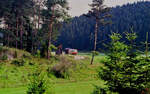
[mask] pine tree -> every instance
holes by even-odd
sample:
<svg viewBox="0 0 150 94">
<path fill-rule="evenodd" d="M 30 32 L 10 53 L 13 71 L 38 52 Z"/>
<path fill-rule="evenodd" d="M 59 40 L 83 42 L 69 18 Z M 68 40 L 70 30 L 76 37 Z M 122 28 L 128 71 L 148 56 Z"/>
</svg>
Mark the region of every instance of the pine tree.
<svg viewBox="0 0 150 94">
<path fill-rule="evenodd" d="M 31 10 L 32 11 L 33 2 L 30 0 L 2 0 L 0 1 L 1 11 L 0 9 L 1 14 L 1 18 L 3 18 L 5 22 L 6 31 L 7 30 L 13 32 L 13 35 L 16 35 L 11 37 L 13 38 L 11 39 L 15 39 L 15 45 L 17 49 L 18 47 L 18 41 L 20 41 L 20 47 L 22 50 L 23 46 L 23 34 L 26 32 L 24 32 L 27 27 L 26 27 L 28 23 L 27 24 L 27 19 L 29 19 L 31 15 L 30 14 Z M 9 36 L 8 39 L 10 40 Z M 13 44 L 14 46 L 14 43 Z"/>
<path fill-rule="evenodd" d="M 97 46 L 98 32 L 100 26 L 103 26 L 110 23 L 111 22 L 106 21 L 106 17 L 107 18 L 112 16 L 107 13 L 110 11 L 110 8 L 107 8 L 107 7 L 103 5 L 104 1 L 105 0 L 93 0 L 93 2 L 94 3 L 90 4 L 91 9 L 87 15 L 85 15 L 86 17 L 93 18 L 95 20 L 95 24 L 94 39 L 94 47 L 92 55 L 91 64 L 92 66 L 94 59 L 94 57 L 96 52 Z"/>
<path fill-rule="evenodd" d="M 48 39 L 47 44 L 47 57 L 49 60 L 50 56 L 50 52 L 49 48 L 52 44 L 52 42 L 53 30 L 57 29 L 53 27 L 53 25 L 60 21 L 64 21 L 62 20 L 64 19 L 68 16 L 67 12 L 68 8 L 68 4 L 66 0 L 47 0 L 45 4 L 46 6 L 46 8 L 47 9 L 43 10 L 44 22 L 46 26 L 48 31 L 50 32 L 48 32 L 47 41 Z"/>
<path fill-rule="evenodd" d="M 149 73 L 150 67 L 149 60 L 146 59 L 146 58 L 139 55 L 138 55 L 135 42 L 134 42 L 137 36 L 136 33 L 132 32 L 130 33 L 126 33 L 126 39 L 128 40 L 128 44 L 125 44 L 125 42 L 120 42 L 121 38 L 122 38 L 120 34 L 114 33 L 111 36 L 111 45 L 109 45 L 109 52 L 107 55 L 107 59 L 104 63 L 105 66 L 100 69 L 99 76 L 100 76 L 102 80 L 106 81 L 106 85 L 108 86 L 108 90 L 112 92 L 117 92 L 120 94 L 141 94 L 142 91 L 145 91 L 146 88 L 148 88 L 148 84 L 150 81 L 150 77 L 149 79 L 150 71 Z M 132 28 L 131 31 L 133 30 Z"/>
</svg>

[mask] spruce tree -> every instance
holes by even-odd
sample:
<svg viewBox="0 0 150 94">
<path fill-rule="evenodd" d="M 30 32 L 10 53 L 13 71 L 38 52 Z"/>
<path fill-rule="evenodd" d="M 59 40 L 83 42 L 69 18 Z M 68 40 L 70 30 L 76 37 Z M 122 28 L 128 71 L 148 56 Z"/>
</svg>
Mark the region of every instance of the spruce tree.
<svg viewBox="0 0 150 94">
<path fill-rule="evenodd" d="M 108 90 L 112 92 L 117 92 L 120 94 L 141 94 L 142 91 L 145 91 L 146 88 L 148 88 L 148 84 L 150 83 L 150 77 L 149 79 L 150 74 L 149 69 L 150 71 L 150 66 L 149 62 L 146 58 L 139 55 L 136 46 L 135 42 L 134 42 L 137 37 L 136 33 L 132 32 L 130 33 L 126 33 L 126 39 L 128 40 L 127 45 L 125 42 L 121 42 L 122 37 L 121 36 L 120 34 L 114 33 L 110 36 L 111 38 L 111 43 L 109 46 L 109 52 L 107 55 L 107 59 L 104 63 L 104 67 L 101 68 L 99 74 L 100 78 L 105 81 L 106 81 L 106 85 L 108 86 Z M 131 31 L 133 30 L 132 28 Z"/>
</svg>

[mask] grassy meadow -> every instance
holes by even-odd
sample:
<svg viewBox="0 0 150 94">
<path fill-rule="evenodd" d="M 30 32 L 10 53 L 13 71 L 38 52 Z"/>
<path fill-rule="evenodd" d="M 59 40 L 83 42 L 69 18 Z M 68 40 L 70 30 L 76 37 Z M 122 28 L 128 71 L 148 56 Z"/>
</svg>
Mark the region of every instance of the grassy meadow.
<svg viewBox="0 0 150 94">
<path fill-rule="evenodd" d="M 94 85 L 98 85 L 103 83 L 99 81 L 86 81 L 84 82 L 80 81 L 82 82 L 77 82 L 63 83 L 55 84 L 53 89 L 54 89 L 55 94 L 90 94 L 92 93 L 94 89 Z M 20 87 L 16 88 L 6 88 L 0 89 L 0 94 L 26 94 L 27 87 Z"/>
<path fill-rule="evenodd" d="M 55 57 L 55 56 L 50 59 L 52 60 L 48 60 L 46 59 L 33 56 L 26 52 L 18 50 L 8 48 L 9 52 L 14 53 L 12 52 L 17 51 L 17 54 L 19 54 L 19 57 L 15 59 L 11 60 L 6 60 L 0 61 L 0 94 L 26 94 L 27 89 L 28 87 L 29 79 L 30 75 L 36 71 L 37 69 L 38 68 L 46 73 L 51 80 L 50 84 L 52 84 L 52 89 L 54 92 L 54 94 L 91 94 L 95 87 L 95 85 L 99 85 L 103 86 L 104 82 L 99 80 L 97 71 L 100 66 L 102 66 L 101 61 L 105 59 L 105 55 L 103 54 L 99 54 L 99 55 L 95 57 L 94 65 L 90 65 L 90 61 L 91 55 L 90 53 L 80 53 L 79 52 L 78 57 L 83 57 L 85 58 L 80 60 L 76 60 L 75 61 L 74 56 L 70 55 L 61 56 Z M 69 68 L 67 72 L 67 76 L 64 78 L 59 78 L 52 74 L 47 71 L 49 69 L 54 67 L 52 66 L 58 65 L 58 63 L 63 61 L 66 62 L 71 62 L 72 66 L 72 67 Z"/>
</svg>

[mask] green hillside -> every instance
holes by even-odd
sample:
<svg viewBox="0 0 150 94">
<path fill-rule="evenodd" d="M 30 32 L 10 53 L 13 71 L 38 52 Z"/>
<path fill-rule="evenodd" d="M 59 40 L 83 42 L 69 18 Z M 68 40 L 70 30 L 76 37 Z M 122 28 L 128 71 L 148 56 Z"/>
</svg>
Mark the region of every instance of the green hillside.
<svg viewBox="0 0 150 94">
<path fill-rule="evenodd" d="M 90 66 L 90 57 L 91 55 L 87 53 L 79 53 L 79 55 L 75 56 L 70 55 L 58 56 L 54 56 L 49 60 L 43 58 L 39 58 L 28 53 L 28 52 L 12 48 L 2 47 L 0 53 L 6 56 L 9 56 L 15 53 L 19 54 L 18 58 L 15 58 L 15 57 L 10 60 L 1 60 L 0 63 L 0 90 L 1 94 L 21 94 L 19 93 L 25 94 L 27 89 L 28 88 L 26 88 L 29 82 L 30 75 L 31 75 L 36 71 L 44 71 L 52 82 L 54 90 L 57 94 L 89 94 L 93 91 L 94 87 L 94 85 L 103 84 L 103 81 L 99 81 L 97 73 L 97 69 L 101 66 L 100 60 L 102 60 L 106 57 L 103 55 L 96 56 L 95 63 L 95 65 Z M 61 76 L 57 77 L 57 75 L 52 73 L 50 73 L 50 69 L 55 67 L 61 67 L 60 70 L 65 70 L 65 76 L 62 72 Z M 78 57 L 82 57 L 84 59 L 78 60 L 80 59 L 77 60 Z M 62 68 L 65 67 L 65 69 Z M 65 63 L 66 65 L 63 64 Z"/>
</svg>

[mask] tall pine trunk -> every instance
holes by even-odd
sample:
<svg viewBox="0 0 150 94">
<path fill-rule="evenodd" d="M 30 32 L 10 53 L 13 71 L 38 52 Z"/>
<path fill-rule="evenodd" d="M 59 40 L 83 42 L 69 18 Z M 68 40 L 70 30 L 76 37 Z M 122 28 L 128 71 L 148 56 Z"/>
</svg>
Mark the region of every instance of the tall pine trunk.
<svg viewBox="0 0 150 94">
<path fill-rule="evenodd" d="M 53 23 L 52 25 L 52 20 L 51 18 L 49 26 L 48 39 L 47 52 L 47 59 L 50 59 L 50 54 L 51 56 L 50 52 L 51 53 L 49 49 L 50 45 L 51 47 L 52 34 L 52 27 Z"/>
<path fill-rule="evenodd" d="M 20 48 L 23 49 L 23 22 L 21 22 L 20 33 Z"/>
<path fill-rule="evenodd" d="M 34 32 L 33 30 L 32 35 L 31 43 L 32 41 L 31 46 L 32 47 L 31 49 L 32 55 L 34 52 L 34 47 L 35 49 L 34 43 L 35 45 L 34 41 L 35 43 L 35 38 L 36 26 L 36 19 L 35 14 L 36 16 L 36 11 L 34 7 L 33 16 L 33 20 L 34 18 L 33 22 L 34 30 L 33 28 Z"/>
<path fill-rule="evenodd" d="M 40 15 L 41 14 L 40 11 L 41 10 L 40 7 L 39 5 L 38 16 L 38 31 L 40 28 L 40 18 L 41 20 Z"/>
<path fill-rule="evenodd" d="M 8 33 L 7 38 L 7 45 L 9 48 L 10 41 L 10 37 Z"/>
<path fill-rule="evenodd" d="M 40 25 L 41 15 L 41 7 L 39 5 L 38 16 L 38 26 L 36 35 L 38 33 L 40 29 Z M 37 38 L 37 42 L 36 43 L 37 49 L 36 49 L 37 51 L 40 45 L 40 41 L 39 38 Z"/>
<path fill-rule="evenodd" d="M 51 45 L 52 38 L 53 24 L 53 19 L 54 15 L 53 17 L 54 11 L 54 7 L 52 7 L 52 16 L 49 21 L 50 21 L 49 26 L 48 39 L 47 53 L 47 59 L 50 59 L 51 52 L 50 52 L 49 48 Z"/>
<path fill-rule="evenodd" d="M 18 33 L 19 27 L 18 29 L 19 25 L 19 21 L 17 16 L 16 21 L 16 50 L 18 47 Z"/>
<path fill-rule="evenodd" d="M 7 45 L 9 48 L 10 42 L 10 37 L 8 32 L 7 37 Z M 8 29 L 10 32 L 10 25 L 8 23 Z"/>
<path fill-rule="evenodd" d="M 94 47 L 92 55 L 91 64 L 92 66 L 94 59 L 97 46 L 97 41 L 98 29 L 98 19 L 96 19 L 95 29 L 94 36 Z"/>
</svg>

